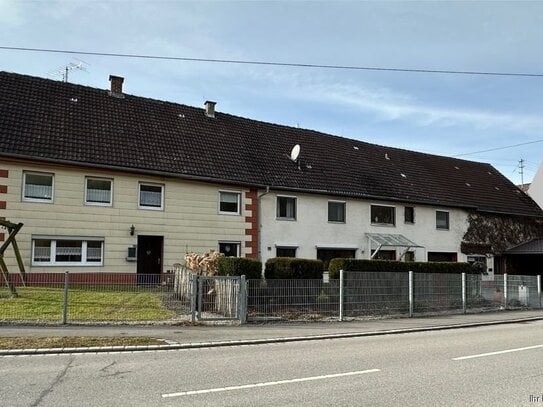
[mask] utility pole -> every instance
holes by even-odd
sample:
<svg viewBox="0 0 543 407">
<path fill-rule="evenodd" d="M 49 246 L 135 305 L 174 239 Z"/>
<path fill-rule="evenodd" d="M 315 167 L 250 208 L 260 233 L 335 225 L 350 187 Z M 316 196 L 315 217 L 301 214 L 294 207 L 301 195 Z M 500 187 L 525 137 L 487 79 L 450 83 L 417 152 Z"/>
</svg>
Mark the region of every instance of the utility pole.
<svg viewBox="0 0 543 407">
<path fill-rule="evenodd" d="M 519 171 L 521 178 L 521 184 L 522 188 L 524 188 L 523 173 L 524 166 L 524 162 L 525 160 L 521 158 L 519 161 Z"/>
</svg>

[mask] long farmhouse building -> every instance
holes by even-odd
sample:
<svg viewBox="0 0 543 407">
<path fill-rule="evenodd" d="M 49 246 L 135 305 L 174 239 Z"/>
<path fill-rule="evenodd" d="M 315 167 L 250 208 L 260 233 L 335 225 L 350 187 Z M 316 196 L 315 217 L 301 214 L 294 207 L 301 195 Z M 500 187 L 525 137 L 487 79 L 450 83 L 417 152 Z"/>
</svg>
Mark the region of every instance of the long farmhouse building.
<svg viewBox="0 0 543 407">
<path fill-rule="evenodd" d="M 26 270 L 32 273 L 73 271 L 98 273 L 105 272 L 163 273 L 182 260 L 185 253 L 217 250 L 228 255 L 267 259 L 280 256 L 329 259 L 336 257 L 375 258 L 409 261 L 483 261 L 491 271 L 503 269 L 502 256 L 506 249 L 536 236 L 543 213 L 536 203 L 490 165 L 366 143 L 309 130 L 258 121 L 216 111 L 214 101 L 200 108 L 130 95 L 123 92 L 123 77 L 110 76 L 111 88 L 106 90 L 0 71 L 0 217 L 24 225 L 17 238 Z M 16 266 L 15 258 L 6 253 L 8 266 Z"/>
</svg>

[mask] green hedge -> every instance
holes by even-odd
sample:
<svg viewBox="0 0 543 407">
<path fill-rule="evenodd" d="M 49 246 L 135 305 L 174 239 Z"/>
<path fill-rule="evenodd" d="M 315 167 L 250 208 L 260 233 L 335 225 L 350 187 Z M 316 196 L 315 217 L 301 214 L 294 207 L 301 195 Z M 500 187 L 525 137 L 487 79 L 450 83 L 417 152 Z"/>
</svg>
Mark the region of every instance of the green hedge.
<svg viewBox="0 0 543 407">
<path fill-rule="evenodd" d="M 383 260 L 351 259 L 337 258 L 331 260 L 329 266 L 329 278 L 339 278 L 339 272 L 342 268 L 344 271 L 391 272 L 405 272 L 412 271 L 418 273 L 455 273 L 480 274 L 480 270 L 467 263 L 451 262 L 406 262 Z"/>
<path fill-rule="evenodd" d="M 322 279 L 324 267 L 322 260 L 281 257 L 268 259 L 265 266 L 265 279 Z"/>
<path fill-rule="evenodd" d="M 218 263 L 218 275 L 225 275 L 238 276 L 245 275 L 247 279 L 261 279 L 262 266 L 262 262 L 250 258 L 230 257 L 220 257 Z"/>
</svg>

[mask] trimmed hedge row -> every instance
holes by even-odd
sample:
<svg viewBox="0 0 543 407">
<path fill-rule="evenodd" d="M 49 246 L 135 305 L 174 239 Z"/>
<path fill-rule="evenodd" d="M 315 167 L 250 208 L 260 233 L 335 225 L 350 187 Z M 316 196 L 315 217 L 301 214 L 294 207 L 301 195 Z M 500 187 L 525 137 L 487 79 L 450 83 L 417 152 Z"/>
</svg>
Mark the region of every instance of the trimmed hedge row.
<svg viewBox="0 0 543 407">
<path fill-rule="evenodd" d="M 224 276 L 228 275 L 233 276 L 238 276 L 245 275 L 247 279 L 261 279 L 262 262 L 253 259 L 236 257 L 221 257 L 218 261 L 218 275 Z"/>
<path fill-rule="evenodd" d="M 307 259 L 283 257 L 278 257 L 276 258 L 268 259 L 265 266 L 265 279 L 322 279 L 324 268 L 323 262 L 320 260 Z"/>
<path fill-rule="evenodd" d="M 337 258 L 331 260 L 329 266 L 329 277 L 333 279 L 339 278 L 339 272 L 342 268 L 344 271 L 377 272 L 405 272 L 412 271 L 418 273 L 457 273 L 480 274 L 480 269 L 474 267 L 467 263 L 451 262 L 406 262 L 383 260 L 351 259 Z"/>
</svg>

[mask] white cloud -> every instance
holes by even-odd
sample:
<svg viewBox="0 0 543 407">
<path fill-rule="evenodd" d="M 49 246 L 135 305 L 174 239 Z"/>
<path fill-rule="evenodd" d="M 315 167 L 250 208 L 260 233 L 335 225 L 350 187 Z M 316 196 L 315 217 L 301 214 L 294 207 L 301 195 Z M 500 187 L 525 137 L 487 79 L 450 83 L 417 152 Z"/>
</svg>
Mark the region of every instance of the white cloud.
<svg viewBox="0 0 543 407">
<path fill-rule="evenodd" d="M 364 84 L 354 84 L 350 82 L 331 82 L 329 78 L 313 76 L 309 78 L 300 74 L 285 74 L 269 73 L 266 79 L 285 89 L 290 89 L 290 98 L 301 98 L 315 102 L 344 106 L 356 109 L 363 113 L 373 115 L 375 121 L 402 121 L 414 126 L 423 127 L 433 126 L 442 127 L 467 126 L 477 130 L 490 130 L 494 129 L 505 130 L 523 133 L 543 132 L 543 117 L 525 114 L 493 112 L 480 109 L 452 108 L 431 106 L 429 102 L 422 101 L 414 95 L 398 92 L 390 88 Z"/>
</svg>

